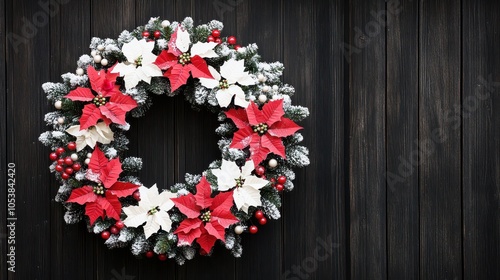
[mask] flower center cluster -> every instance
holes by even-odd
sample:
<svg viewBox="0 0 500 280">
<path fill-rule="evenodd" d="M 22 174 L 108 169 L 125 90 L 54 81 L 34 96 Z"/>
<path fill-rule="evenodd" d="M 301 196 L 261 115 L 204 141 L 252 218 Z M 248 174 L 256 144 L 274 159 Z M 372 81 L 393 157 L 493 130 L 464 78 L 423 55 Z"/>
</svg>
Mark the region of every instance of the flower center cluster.
<svg viewBox="0 0 500 280">
<path fill-rule="evenodd" d="M 142 62 L 143 58 L 142 55 L 138 57 L 135 61 L 136 68 L 137 67 L 142 66 Z"/>
<path fill-rule="evenodd" d="M 184 65 L 189 63 L 190 61 L 190 53 L 186 52 L 187 53 L 183 53 L 179 56 L 179 60 L 178 60 L 180 64 Z"/>
<path fill-rule="evenodd" d="M 229 86 L 227 81 L 226 79 L 222 79 L 219 83 L 219 88 L 222 89 L 228 89 Z"/>
<path fill-rule="evenodd" d="M 211 218 L 211 214 L 210 210 L 203 210 L 205 211 L 201 211 L 200 219 L 204 222 L 209 222 Z"/>
<path fill-rule="evenodd" d="M 107 99 L 101 95 L 97 95 L 99 96 L 95 96 L 92 102 L 98 107 L 101 106 L 105 105 L 107 101 Z"/>
<path fill-rule="evenodd" d="M 93 187 L 93 191 L 96 195 L 100 195 L 104 196 L 105 191 L 104 187 L 100 182 L 98 185 Z"/>
<path fill-rule="evenodd" d="M 245 181 L 246 180 L 240 177 L 236 179 L 235 180 L 236 184 L 235 187 L 243 187 Z"/>
<path fill-rule="evenodd" d="M 253 131 L 259 134 L 260 135 L 262 135 L 266 133 L 268 129 L 268 125 L 265 123 L 259 123 L 258 125 L 252 126 Z"/>
<path fill-rule="evenodd" d="M 158 206 L 155 207 L 151 209 L 146 213 L 149 215 L 153 215 L 158 212 L 160 211 L 158 210 L 160 210 Z"/>
</svg>

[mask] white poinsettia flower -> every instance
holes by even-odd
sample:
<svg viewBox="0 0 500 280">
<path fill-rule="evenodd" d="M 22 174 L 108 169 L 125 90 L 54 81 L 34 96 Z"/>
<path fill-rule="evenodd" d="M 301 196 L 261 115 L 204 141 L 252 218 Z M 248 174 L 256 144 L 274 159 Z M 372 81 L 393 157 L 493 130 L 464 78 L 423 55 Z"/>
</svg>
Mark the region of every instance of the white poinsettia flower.
<svg viewBox="0 0 500 280">
<path fill-rule="evenodd" d="M 213 49 L 218 45 L 214 42 L 197 42 L 191 46 L 190 54 L 191 58 L 197 55 L 203 58 L 213 58 L 218 56 Z M 175 42 L 175 46 L 180 52 L 184 53 L 188 52 L 191 42 L 189 33 L 181 28 L 177 29 L 177 37 Z"/>
<path fill-rule="evenodd" d="M 248 213 L 248 208 L 252 206 L 256 207 L 261 205 L 261 200 L 260 189 L 267 185 L 269 183 L 266 179 L 259 178 L 250 174 L 254 169 L 254 163 L 250 160 L 245 163 L 241 170 L 235 162 L 223 160 L 222 164 L 220 169 L 213 169 L 212 172 L 217 178 L 218 188 L 219 191 L 227 191 L 234 188 L 233 197 L 236 205 L 238 209 Z"/>
<path fill-rule="evenodd" d="M 133 40 L 123 45 L 122 50 L 123 53 L 127 59 L 127 61 L 118 64 L 113 68 L 112 73 L 118 73 L 124 77 L 125 85 L 127 90 L 136 86 L 140 81 L 144 81 L 149 84 L 151 81 L 151 77 L 161 76 L 163 75 L 161 69 L 156 65 L 154 63 L 157 57 L 152 52 L 155 43 L 154 41 L 148 42 L 144 39 L 138 40 L 135 37 Z"/>
<path fill-rule="evenodd" d="M 107 126 L 104 122 L 100 122 L 95 125 L 90 127 L 87 129 L 80 130 L 80 125 L 74 125 L 68 128 L 66 132 L 76 137 L 77 138 L 75 142 L 77 147 L 77 152 L 82 150 L 87 146 L 94 148 L 97 142 L 104 144 L 110 144 L 113 139 L 114 134 L 108 125 Z"/>
<path fill-rule="evenodd" d="M 220 106 L 222 107 L 226 107 L 230 104 L 233 97 L 235 97 L 234 104 L 244 108 L 248 106 L 249 102 L 246 100 L 244 92 L 239 85 L 247 86 L 255 84 L 255 80 L 245 71 L 244 60 L 240 60 L 230 59 L 223 64 L 220 68 L 220 74 L 211 66 L 208 67 L 214 79 L 200 78 L 200 81 L 203 86 L 207 88 L 213 89 L 217 87 L 219 88 L 216 93 L 216 97 Z"/>
<path fill-rule="evenodd" d="M 128 227 L 138 227 L 143 225 L 145 236 L 147 238 L 161 229 L 165 231 L 170 231 L 172 222 L 167 211 L 171 209 L 174 205 L 174 202 L 170 199 L 176 197 L 176 195 L 168 191 L 164 191 L 160 194 L 155 183 L 150 189 L 143 186 L 139 187 L 140 199 L 138 206 L 132 206 L 124 207 L 123 211 L 128 217 L 122 222 Z"/>
</svg>

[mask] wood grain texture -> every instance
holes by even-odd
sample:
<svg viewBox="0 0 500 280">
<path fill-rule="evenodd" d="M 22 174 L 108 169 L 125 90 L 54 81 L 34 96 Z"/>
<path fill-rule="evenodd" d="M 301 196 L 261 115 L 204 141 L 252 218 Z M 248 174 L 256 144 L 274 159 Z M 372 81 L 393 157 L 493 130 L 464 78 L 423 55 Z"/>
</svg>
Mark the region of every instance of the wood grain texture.
<svg viewBox="0 0 500 280">
<path fill-rule="evenodd" d="M 8 147 L 7 140 L 7 116 L 8 112 L 7 107 L 7 99 L 6 66 L 6 42 L 7 44 L 6 35 L 6 4 L 4 0 L 0 0 L 0 49 L 0 91 L 4 94 L 0 94 L 0 110 L 2 110 L 0 121 L 0 181 L 0 189 L 7 189 L 7 167 L 8 163 L 7 148 Z M 7 255 L 8 245 L 7 224 L 2 222 L 0 225 L 0 263 L 3 264 L 0 270 L 0 277 L 3 279 L 7 279 Z M 7 201 L 7 191 L 2 191 L 0 194 L 0 201 Z M 7 211 L 0 211 L 0 220 L 5 221 L 7 217 Z"/>
<path fill-rule="evenodd" d="M 417 149 L 418 137 L 418 19 L 418 1 L 407 1 L 395 6 L 388 4 L 386 10 L 378 12 L 377 17 L 387 25 L 387 100 L 386 104 L 387 170 L 386 176 L 387 182 L 387 233 L 388 279 L 419 279 L 419 203 L 418 166 L 408 166 L 407 161 Z M 384 12 L 387 17 L 384 22 Z"/>
<path fill-rule="evenodd" d="M 460 80 L 460 44 L 461 40 L 460 25 L 461 20 L 460 7 L 455 1 L 442 1 L 438 2 L 424 0 L 420 4 L 419 78 L 419 141 L 433 139 L 433 134 L 439 133 L 443 136 L 432 142 L 432 148 L 423 149 L 419 158 L 412 160 L 420 164 L 419 175 L 420 197 L 420 277 L 426 279 L 462 279 L 461 188 L 461 145 L 460 116 L 456 117 L 455 106 L 460 106 L 461 95 Z"/>
<path fill-rule="evenodd" d="M 350 68 L 349 115 L 349 180 L 350 202 L 350 267 L 351 279 L 387 279 L 386 210 L 386 183 L 385 179 L 386 163 L 385 119 L 386 109 L 386 62 L 385 29 L 377 22 L 371 18 L 371 12 L 385 11 L 385 1 L 360 1 L 351 1 L 350 11 L 351 43 L 362 48 L 360 52 L 352 55 Z"/>
<path fill-rule="evenodd" d="M 463 129 L 463 160 L 462 164 L 463 192 L 463 263 L 464 279 L 500 279 L 500 268 L 497 261 L 500 257 L 500 222 L 499 218 L 500 206 L 499 200 L 500 194 L 500 115 L 498 111 L 500 104 L 499 86 L 500 78 L 500 72 L 498 68 L 500 64 L 500 56 L 495 46 L 500 45 L 500 38 L 496 35 L 500 30 L 496 22 L 500 22 L 500 4 L 496 1 L 468 1 L 463 1 L 463 47 L 462 51 L 463 83 L 462 107 L 463 115 L 462 119 Z"/>
</svg>

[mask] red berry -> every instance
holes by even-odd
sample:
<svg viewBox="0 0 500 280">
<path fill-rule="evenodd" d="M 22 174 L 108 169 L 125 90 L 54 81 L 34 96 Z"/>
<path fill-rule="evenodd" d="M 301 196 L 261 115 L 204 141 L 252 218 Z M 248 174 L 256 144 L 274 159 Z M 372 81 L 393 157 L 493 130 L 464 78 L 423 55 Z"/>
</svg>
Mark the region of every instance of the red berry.
<svg viewBox="0 0 500 280">
<path fill-rule="evenodd" d="M 284 190 L 284 186 L 281 184 L 276 184 L 275 186 L 276 190 L 281 192 L 282 191 Z"/>
<path fill-rule="evenodd" d="M 140 192 L 139 191 L 135 191 L 133 194 L 133 198 L 137 200 L 138 201 L 140 201 Z"/>
<path fill-rule="evenodd" d="M 235 37 L 233 36 L 229 36 L 227 39 L 227 43 L 231 45 L 237 44 L 235 43 L 237 42 Z"/>
<path fill-rule="evenodd" d="M 124 225 L 123 221 L 119 220 L 121 221 L 117 221 L 115 224 L 115 226 L 119 229 L 120 229 L 124 228 L 125 224 Z"/>
<path fill-rule="evenodd" d="M 68 175 L 72 174 L 74 170 L 70 167 L 69 167 L 65 169 L 65 173 L 69 174 Z"/>
<path fill-rule="evenodd" d="M 260 219 L 263 217 L 264 217 L 264 215 L 262 211 L 260 210 L 256 210 L 254 214 L 255 218 Z"/>
<path fill-rule="evenodd" d="M 120 230 L 121 229 L 119 229 L 115 226 L 111 226 L 110 228 L 110 232 L 113 234 L 118 234 Z"/>
<path fill-rule="evenodd" d="M 212 32 L 212 36 L 216 38 L 219 37 L 220 37 L 221 33 L 220 30 L 216 29 L 215 28 Z"/>
<path fill-rule="evenodd" d="M 75 150 L 76 148 L 76 144 L 75 142 L 71 142 L 67 144 L 68 149 L 71 150 Z"/>
<path fill-rule="evenodd" d="M 63 166 L 58 164 L 57 166 L 56 164 L 55 170 L 58 172 L 62 172 L 64 168 L 63 167 Z"/>
<path fill-rule="evenodd" d="M 58 147 L 56 150 L 56 154 L 59 155 L 60 155 L 65 152 L 65 149 L 61 147 Z"/>
<path fill-rule="evenodd" d="M 258 230 L 257 226 L 253 225 L 249 227 L 249 229 L 250 233 L 254 234 L 258 232 Z"/>
<path fill-rule="evenodd" d="M 145 256 L 148 258 L 152 258 L 154 256 L 154 252 L 153 251 L 149 251 L 145 253 Z"/>
<path fill-rule="evenodd" d="M 237 50 L 241 48 L 241 46 L 239 45 L 234 45 L 234 49 Z"/>
<path fill-rule="evenodd" d="M 260 176 L 264 175 L 265 171 L 266 171 L 264 167 L 260 165 L 256 167 L 255 170 L 256 175 Z"/>
<path fill-rule="evenodd" d="M 215 38 L 214 37 L 210 35 L 210 36 L 207 37 L 207 42 L 214 42 L 215 40 Z"/>
<path fill-rule="evenodd" d="M 66 180 L 69 179 L 70 176 L 68 175 L 70 174 L 64 173 L 61 174 L 62 179 Z"/>
<path fill-rule="evenodd" d="M 159 253 L 158 258 L 160 261 L 165 261 L 167 258 L 168 257 L 164 254 L 160 254 Z"/>
<path fill-rule="evenodd" d="M 267 223 L 267 219 L 265 217 L 261 217 L 263 218 L 259 219 L 259 224 L 264 225 Z"/>
<path fill-rule="evenodd" d="M 221 44 L 222 42 L 223 41 L 219 38 L 216 38 L 215 41 L 217 44 Z"/>
<path fill-rule="evenodd" d="M 143 30 L 142 35 L 144 38 L 148 38 L 150 36 L 150 32 L 148 31 L 144 31 Z"/>
<path fill-rule="evenodd" d="M 63 165 L 64 163 L 64 159 L 63 158 L 59 158 L 57 161 L 58 166 L 59 165 Z"/>
<path fill-rule="evenodd" d="M 159 38 L 161 37 L 161 32 L 157 30 L 155 32 L 154 30 L 153 36 L 158 39 Z"/>
<path fill-rule="evenodd" d="M 64 163 L 69 166 L 70 165 L 74 164 L 73 163 L 73 161 L 70 157 L 66 157 L 64 160 Z"/>
<path fill-rule="evenodd" d="M 106 240 L 109 239 L 110 235 L 110 232 L 108 231 L 105 231 L 101 232 L 101 237 Z"/>
<path fill-rule="evenodd" d="M 75 171 L 79 171 L 81 169 L 81 165 L 79 163 L 75 163 L 72 165 L 72 169 Z"/>
<path fill-rule="evenodd" d="M 278 183 L 281 184 L 285 184 L 287 180 L 287 179 L 286 177 L 282 175 L 283 176 L 279 176 L 277 180 Z"/>
<path fill-rule="evenodd" d="M 270 180 L 273 185 L 276 183 L 276 179 L 275 178 L 271 178 Z"/>
<path fill-rule="evenodd" d="M 49 156 L 50 160 L 55 161 L 57 160 L 58 156 L 58 154 L 54 152 L 51 152 Z"/>
</svg>

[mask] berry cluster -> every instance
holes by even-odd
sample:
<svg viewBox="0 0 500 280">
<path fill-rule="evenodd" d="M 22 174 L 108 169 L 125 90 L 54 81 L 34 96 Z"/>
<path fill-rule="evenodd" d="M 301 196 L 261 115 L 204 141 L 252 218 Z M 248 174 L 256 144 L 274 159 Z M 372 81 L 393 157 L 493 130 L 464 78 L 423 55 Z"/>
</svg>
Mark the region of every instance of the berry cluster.
<svg viewBox="0 0 500 280">
<path fill-rule="evenodd" d="M 214 42 L 218 44 L 220 44 L 222 43 L 222 39 L 220 37 L 221 34 L 220 30 L 216 29 L 214 29 L 211 34 L 207 38 L 207 42 Z M 229 36 L 228 38 L 227 36 L 226 42 L 236 50 L 238 50 L 241 46 L 236 44 L 237 42 L 236 37 L 234 36 Z"/>
<path fill-rule="evenodd" d="M 61 174 L 61 178 L 65 180 L 69 179 L 72 174 L 77 171 L 81 170 L 81 165 L 77 162 L 78 158 L 78 154 L 70 152 L 76 150 L 76 145 L 73 141 L 67 144 L 67 150 L 62 147 L 58 147 L 54 152 L 50 153 L 49 158 L 53 161 L 57 163 L 55 167 L 56 171 Z"/>
<path fill-rule="evenodd" d="M 106 240 L 110 238 L 111 234 L 113 234 L 115 235 L 119 233 L 121 229 L 125 227 L 125 225 L 122 221 L 118 220 L 120 221 L 116 221 L 115 225 L 112 226 L 107 230 L 101 232 L 101 237 Z"/>
</svg>

